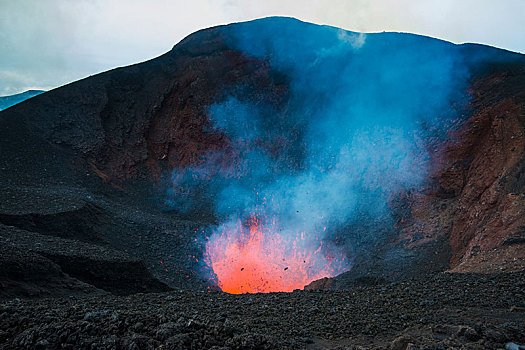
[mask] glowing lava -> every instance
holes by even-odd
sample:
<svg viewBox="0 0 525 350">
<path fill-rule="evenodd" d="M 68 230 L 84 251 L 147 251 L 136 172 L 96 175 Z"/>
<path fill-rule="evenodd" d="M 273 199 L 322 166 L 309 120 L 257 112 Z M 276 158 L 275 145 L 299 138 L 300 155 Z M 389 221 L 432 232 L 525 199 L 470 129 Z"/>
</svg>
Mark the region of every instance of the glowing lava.
<svg viewBox="0 0 525 350">
<path fill-rule="evenodd" d="M 295 289 L 301 289 L 312 281 L 326 277 L 332 277 L 348 270 L 350 266 L 343 251 L 336 246 L 328 247 L 321 241 L 315 238 L 308 238 L 305 233 L 278 233 L 276 220 L 269 222 L 261 219 L 254 215 L 244 223 L 239 220 L 231 221 L 221 225 L 210 237 L 206 243 L 205 261 L 217 276 L 217 284 L 225 292 L 234 294 L 264 292 L 289 292 Z"/>
</svg>

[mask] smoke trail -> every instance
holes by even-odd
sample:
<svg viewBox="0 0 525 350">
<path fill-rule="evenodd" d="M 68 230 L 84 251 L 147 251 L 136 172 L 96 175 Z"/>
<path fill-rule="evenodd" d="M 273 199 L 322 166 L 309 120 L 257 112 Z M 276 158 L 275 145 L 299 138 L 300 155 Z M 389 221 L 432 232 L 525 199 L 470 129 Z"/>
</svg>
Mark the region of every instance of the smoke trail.
<svg viewBox="0 0 525 350">
<path fill-rule="evenodd" d="M 274 115 L 280 111 L 231 96 L 209 107 L 208 114 L 214 132 L 222 132 L 231 140 L 230 156 L 234 153 L 239 161 L 229 167 L 220 166 L 216 158 L 207 158 L 194 172 L 198 174 L 209 173 L 211 169 L 222 169 L 208 184 L 215 201 L 215 210 L 223 222 L 211 230 L 210 241 L 218 248 L 226 230 L 242 241 L 243 222 L 258 212 L 264 212 L 265 217 L 275 219 L 271 227 L 285 243 L 299 233 L 303 233 L 302 246 L 314 250 L 321 240 L 329 240 L 355 217 L 357 212 L 365 212 L 370 217 L 388 217 L 388 200 L 400 190 L 417 187 L 426 179 L 428 154 L 422 146 L 421 137 L 430 136 L 424 125 L 433 125 L 432 132 L 439 131 L 434 137 L 439 137 L 440 124 L 456 117 L 452 103 L 460 101 L 467 79 L 467 70 L 454 45 L 433 39 L 410 35 L 353 33 L 330 27 L 313 25 L 286 18 L 274 18 L 227 26 L 222 29 L 230 47 L 246 55 L 269 61 L 271 68 L 283 73 L 288 77 L 291 97 L 286 108 L 284 120 L 276 122 Z M 275 152 L 268 146 L 290 138 L 289 132 L 297 133 L 293 149 L 285 145 Z M 347 262 L 339 264 L 333 273 L 340 273 L 350 267 Z"/>
</svg>

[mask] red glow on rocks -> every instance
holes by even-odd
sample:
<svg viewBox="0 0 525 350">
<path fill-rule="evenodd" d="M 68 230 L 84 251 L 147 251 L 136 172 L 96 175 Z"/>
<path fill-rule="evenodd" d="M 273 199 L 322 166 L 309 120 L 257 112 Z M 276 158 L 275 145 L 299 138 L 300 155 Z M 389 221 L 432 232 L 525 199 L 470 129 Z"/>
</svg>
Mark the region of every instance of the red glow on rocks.
<svg viewBox="0 0 525 350">
<path fill-rule="evenodd" d="M 205 262 L 217 276 L 217 284 L 225 292 L 235 294 L 264 292 L 290 292 L 296 289 L 301 289 L 312 281 L 326 277 L 332 277 L 348 270 L 350 266 L 343 251 L 337 247 L 329 247 L 317 238 L 309 238 L 305 231 L 294 234 L 284 234 L 278 233 L 276 221 L 269 222 L 254 215 L 244 224 L 240 220 L 221 225 L 210 237 L 206 243 Z"/>
</svg>

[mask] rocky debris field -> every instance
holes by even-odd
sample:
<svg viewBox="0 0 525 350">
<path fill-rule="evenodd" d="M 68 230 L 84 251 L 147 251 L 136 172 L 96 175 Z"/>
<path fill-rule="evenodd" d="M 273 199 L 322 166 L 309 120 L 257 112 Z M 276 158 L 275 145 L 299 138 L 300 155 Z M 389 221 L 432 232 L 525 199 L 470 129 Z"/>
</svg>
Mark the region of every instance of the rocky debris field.
<svg viewBox="0 0 525 350">
<path fill-rule="evenodd" d="M 452 349 L 502 349 L 507 342 L 525 343 L 525 272 L 487 275 L 441 273 L 392 283 L 358 284 L 346 291 L 299 291 L 284 293 L 230 295 L 216 291 L 202 292 L 183 291 L 125 296 L 102 295 L 87 297 L 24 299 L 5 299 L 0 304 L 0 349 L 34 348 L 39 349 L 254 349 Z"/>
</svg>

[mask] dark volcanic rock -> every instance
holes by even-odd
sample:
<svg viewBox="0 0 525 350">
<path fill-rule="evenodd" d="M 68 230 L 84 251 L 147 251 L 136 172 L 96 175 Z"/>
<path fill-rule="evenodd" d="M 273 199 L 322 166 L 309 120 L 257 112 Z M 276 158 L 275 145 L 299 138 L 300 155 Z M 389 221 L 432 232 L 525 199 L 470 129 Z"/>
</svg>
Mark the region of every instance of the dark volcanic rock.
<svg viewBox="0 0 525 350">
<path fill-rule="evenodd" d="M 79 294 L 103 294 L 104 292 L 88 284 L 82 282 L 63 273 L 60 267 L 51 260 L 39 254 L 29 251 L 9 246 L 4 240 L 0 249 L 0 298 L 28 297 L 30 298 L 52 296 L 63 296 Z"/>
<path fill-rule="evenodd" d="M 524 273 L 491 275 L 457 274 L 436 274 L 401 282 L 370 286 L 352 286 L 346 291 L 299 291 L 288 293 L 230 295 L 217 292 L 200 292 L 180 291 L 157 294 L 140 294 L 124 297 L 107 296 L 57 299 L 7 300 L 0 302 L 0 345 L 3 349 L 34 348 L 46 343 L 50 347 L 113 349 L 111 348 L 227 349 L 397 349 L 412 343 L 414 348 L 435 349 L 467 348 L 472 349 L 490 349 L 503 348 L 506 342 L 525 343 L 525 314 Z"/>
<path fill-rule="evenodd" d="M 324 279 L 317 280 L 312 282 L 304 287 L 304 290 L 329 290 L 333 288 L 334 288 L 335 279 L 333 278 L 322 278 Z"/>
<path fill-rule="evenodd" d="M 23 289 L 25 285 L 38 284 L 43 290 L 41 294 L 64 294 L 60 287 L 54 290 L 58 279 L 61 283 L 70 287 L 72 293 L 81 286 L 85 292 L 96 291 L 92 286 L 112 293 L 125 295 L 140 292 L 157 292 L 170 290 L 167 286 L 155 279 L 149 272 L 142 261 L 127 254 L 104 247 L 36 233 L 17 229 L 9 226 L 0 225 L 0 240 L 3 252 L 2 257 L 2 270 L 0 283 L 4 285 L 2 292 L 2 297 L 21 295 L 18 289 Z"/>
<path fill-rule="evenodd" d="M 88 203 L 81 203 L 80 205 L 76 205 L 69 211 L 50 211 L 49 208 L 44 208 L 48 213 L 32 213 L 13 215 L 15 214 L 0 213 L 0 223 L 10 226 L 15 226 L 25 230 L 42 233 L 48 235 L 71 239 L 76 239 L 88 242 L 95 242 L 100 240 L 100 233 L 104 224 L 109 222 L 109 218 L 105 217 L 106 213 L 99 208 Z"/>
</svg>

